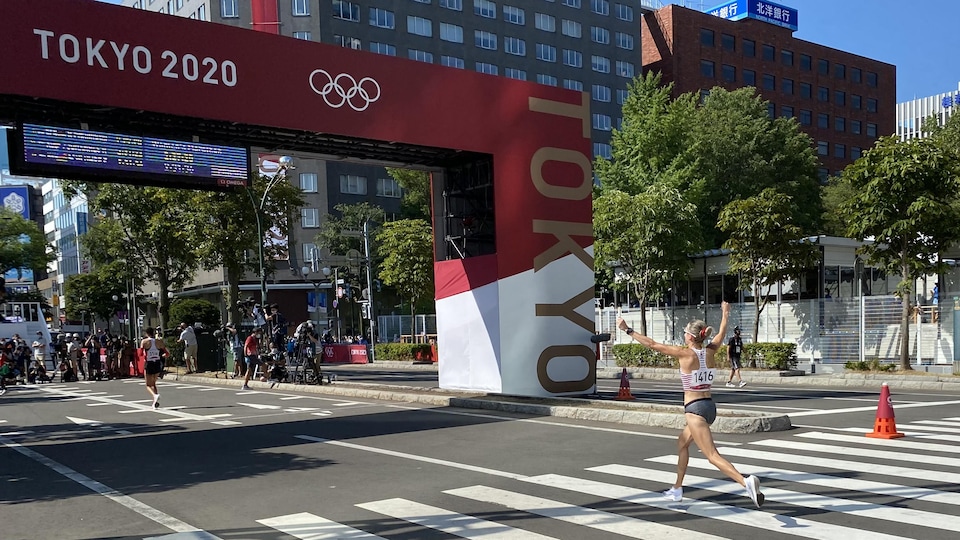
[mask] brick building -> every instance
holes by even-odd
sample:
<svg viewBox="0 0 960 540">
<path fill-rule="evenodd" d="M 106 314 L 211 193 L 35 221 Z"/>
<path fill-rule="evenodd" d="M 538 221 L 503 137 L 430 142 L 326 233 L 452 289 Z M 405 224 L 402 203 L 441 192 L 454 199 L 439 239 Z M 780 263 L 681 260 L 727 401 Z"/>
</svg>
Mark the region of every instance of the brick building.
<svg viewBox="0 0 960 540">
<path fill-rule="evenodd" d="M 878 136 L 891 135 L 896 132 L 896 66 L 795 38 L 792 29 L 750 18 L 735 21 L 674 5 L 669 5 L 651 13 L 643 14 L 641 21 L 641 47 L 643 71 L 661 71 L 664 82 L 673 82 L 675 95 L 688 92 L 707 92 L 715 86 L 732 89 L 753 85 L 768 103 L 770 116 L 795 117 L 803 130 L 812 137 L 821 162 L 821 180 L 840 171 L 859 157 L 862 151 L 872 146 Z"/>
</svg>

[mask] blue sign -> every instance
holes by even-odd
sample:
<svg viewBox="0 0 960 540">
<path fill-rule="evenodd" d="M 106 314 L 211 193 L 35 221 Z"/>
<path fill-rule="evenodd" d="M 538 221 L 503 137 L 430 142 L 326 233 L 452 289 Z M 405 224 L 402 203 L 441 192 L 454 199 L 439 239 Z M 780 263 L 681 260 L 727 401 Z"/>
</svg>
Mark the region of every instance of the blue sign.
<svg viewBox="0 0 960 540">
<path fill-rule="evenodd" d="M 706 13 L 730 20 L 741 20 L 747 18 L 759 20 L 796 31 L 798 27 L 798 15 L 795 9 L 763 0 L 731 0 L 711 9 Z"/>
<path fill-rule="evenodd" d="M 4 186 L 0 188 L 0 203 L 2 203 L 3 207 L 13 212 L 22 215 L 26 220 L 31 220 L 29 186 Z"/>
<path fill-rule="evenodd" d="M 952 96 L 943 96 L 941 104 L 943 108 L 949 108 L 954 105 L 960 107 L 960 93 L 956 94 L 958 95 Z"/>
</svg>

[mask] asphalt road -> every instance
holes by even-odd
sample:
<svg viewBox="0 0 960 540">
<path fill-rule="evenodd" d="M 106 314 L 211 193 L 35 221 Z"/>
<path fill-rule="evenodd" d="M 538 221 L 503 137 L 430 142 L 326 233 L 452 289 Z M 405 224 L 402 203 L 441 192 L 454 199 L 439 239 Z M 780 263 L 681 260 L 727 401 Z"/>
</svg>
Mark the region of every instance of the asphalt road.
<svg viewBox="0 0 960 540">
<path fill-rule="evenodd" d="M 741 538 L 956 538 L 960 530 L 960 396 L 934 392 L 896 394 L 898 427 L 909 436 L 892 442 L 863 438 L 874 420 L 875 391 L 763 388 L 717 389 L 720 406 L 790 407 L 803 427 L 780 433 L 717 436 L 721 451 L 744 471 L 761 475 L 768 503 L 757 511 L 741 491 L 694 452 L 682 503 L 663 501 L 657 492 L 673 481 L 676 431 L 659 429 L 302 394 L 293 390 L 255 391 L 162 381 L 162 409 L 151 411 L 141 380 L 17 387 L 0 399 L 0 536 L 4 539 L 168 538 L 172 539 L 305 538 L 474 539 Z M 633 381 L 635 393 L 668 400 L 678 395 L 667 382 Z"/>
</svg>

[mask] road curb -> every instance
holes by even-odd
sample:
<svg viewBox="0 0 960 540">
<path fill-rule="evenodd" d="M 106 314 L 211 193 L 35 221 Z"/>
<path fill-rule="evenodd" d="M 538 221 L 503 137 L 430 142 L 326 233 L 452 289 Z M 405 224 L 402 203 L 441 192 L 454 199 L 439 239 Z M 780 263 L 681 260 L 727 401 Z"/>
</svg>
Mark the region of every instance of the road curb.
<svg viewBox="0 0 960 540">
<path fill-rule="evenodd" d="M 388 401 L 395 401 L 533 415 L 677 429 L 682 430 L 686 424 L 683 408 L 678 406 L 568 398 L 530 398 L 485 394 L 459 394 L 435 388 L 408 387 L 392 385 L 388 386 L 374 384 L 338 382 L 324 385 L 308 385 L 284 383 L 278 385 L 252 380 L 248 383 L 252 390 L 269 390 L 354 397 Z M 789 430 L 792 426 L 788 416 L 727 409 L 720 409 L 712 430 L 717 433 L 738 434 Z M 240 380 L 190 376 L 181 376 L 178 382 L 203 383 L 227 387 L 238 387 L 242 384 Z"/>
</svg>

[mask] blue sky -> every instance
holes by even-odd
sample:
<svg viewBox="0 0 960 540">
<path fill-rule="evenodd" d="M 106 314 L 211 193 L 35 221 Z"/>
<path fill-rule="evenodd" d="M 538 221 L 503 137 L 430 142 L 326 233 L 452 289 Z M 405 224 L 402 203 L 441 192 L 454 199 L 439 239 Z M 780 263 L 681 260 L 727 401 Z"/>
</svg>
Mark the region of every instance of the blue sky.
<svg viewBox="0 0 960 540">
<path fill-rule="evenodd" d="M 960 80 L 960 31 L 956 22 L 960 16 L 960 2 L 955 0 L 780 0 L 776 3 L 797 9 L 799 17 L 799 30 L 794 33 L 795 37 L 889 63 L 897 66 L 897 102 L 957 90 Z M 724 2 L 720 0 L 676 0 L 670 3 L 684 4 L 694 9 L 707 9 Z M 120 0 L 100 0 L 117 4 Z"/>
</svg>

